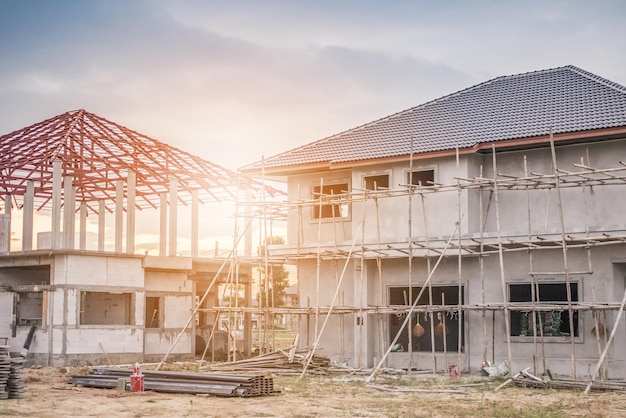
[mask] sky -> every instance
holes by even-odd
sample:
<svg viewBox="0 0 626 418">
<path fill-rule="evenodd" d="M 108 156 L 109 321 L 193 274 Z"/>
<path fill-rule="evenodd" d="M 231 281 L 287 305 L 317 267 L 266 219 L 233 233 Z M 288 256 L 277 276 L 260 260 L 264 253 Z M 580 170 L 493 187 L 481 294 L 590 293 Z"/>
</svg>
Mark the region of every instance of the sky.
<svg viewBox="0 0 626 418">
<path fill-rule="evenodd" d="M 109 0 L 0 0 L 0 136 L 70 110 L 83 109 L 233 170 L 250 163 L 409 108 L 496 77 L 569 65 L 574 65 L 626 86 L 626 2 L 621 0 L 423 1 L 319 0 L 315 1 Z"/>
<path fill-rule="evenodd" d="M 572 64 L 621 84 L 626 85 L 626 1 L 506 1 L 369 1 L 322 1 L 26 0 L 0 0 L 0 134 L 5 134 L 70 110 L 83 109 L 234 170 L 261 159 L 354 127 L 499 76 Z"/>
</svg>

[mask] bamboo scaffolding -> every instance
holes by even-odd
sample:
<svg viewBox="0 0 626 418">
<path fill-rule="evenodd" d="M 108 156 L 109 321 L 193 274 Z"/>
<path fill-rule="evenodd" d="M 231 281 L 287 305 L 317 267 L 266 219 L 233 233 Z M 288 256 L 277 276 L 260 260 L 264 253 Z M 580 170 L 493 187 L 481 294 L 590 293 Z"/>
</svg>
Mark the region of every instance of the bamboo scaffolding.
<svg viewBox="0 0 626 418">
<path fill-rule="evenodd" d="M 457 364 L 462 362 L 463 339 L 469 342 L 469 329 L 462 315 L 472 312 L 481 312 L 483 328 L 483 360 L 488 359 L 488 311 L 492 312 L 492 359 L 495 359 L 496 313 L 503 313 L 508 363 L 512 366 L 511 312 L 531 312 L 533 328 L 533 367 L 536 375 L 540 358 L 547 372 L 545 342 L 570 341 L 572 374 L 576 379 L 576 356 L 573 313 L 590 312 L 597 329 L 600 315 L 617 311 L 620 317 L 625 306 L 614 303 L 599 303 L 595 293 L 595 283 L 591 279 L 592 303 L 572 300 L 571 276 L 593 276 L 591 249 L 626 243 L 626 224 L 590 230 L 587 217 L 587 198 L 592 195 L 585 192 L 585 225 L 566 228 L 561 191 L 570 188 L 582 188 L 590 191 L 597 187 L 626 185 L 626 164 L 613 168 L 593 168 L 588 159 L 568 170 L 557 167 L 556 150 L 551 136 L 552 173 L 529 172 L 525 155 L 523 176 L 498 173 L 495 147 L 491 149 L 493 172 L 484 175 L 482 165 L 478 177 L 466 178 L 461 176 L 459 151 L 456 155 L 457 172 L 452 184 L 413 185 L 410 178 L 407 184 L 395 189 L 378 188 L 375 183 L 373 190 L 354 187 L 349 191 L 324 193 L 324 178 L 319 181 L 320 193 L 313 199 L 303 199 L 298 186 L 298 200 L 291 202 L 265 202 L 250 216 L 264 220 L 285 220 L 290 211 L 297 214 L 297 241 L 295 246 L 286 245 L 274 246 L 265 253 L 266 263 L 293 263 L 299 266 L 302 261 L 315 260 L 316 268 L 314 304 L 309 298 L 303 307 L 266 307 L 265 312 L 269 316 L 288 314 L 306 318 L 307 340 L 309 336 L 311 317 L 316 321 L 312 334 L 316 348 L 331 314 L 340 319 L 341 358 L 344 351 L 344 316 L 353 314 L 356 319 L 354 357 L 360 365 L 363 360 L 363 323 L 367 324 L 368 317 L 375 319 L 380 354 L 388 347 L 381 359 L 375 359 L 379 369 L 385 363 L 398 334 L 392 342 L 386 341 L 385 315 L 407 315 L 400 331 L 408 333 L 408 371 L 413 370 L 412 314 L 430 315 L 433 373 L 438 371 L 433 329 L 435 315 L 457 314 L 459 318 L 457 356 Z M 431 235 L 428 226 L 427 199 L 433 193 L 457 193 L 457 224 L 454 240 Z M 432 257 L 438 257 L 437 263 L 445 257 L 456 257 L 458 273 L 458 302 L 454 305 L 445 305 L 445 295 L 440 306 L 433 303 L 431 278 L 437 267 L 431 267 Z M 330 306 L 321 306 L 322 263 L 334 262 L 338 293 L 343 280 L 346 267 L 350 261 L 361 265 L 360 276 L 355 275 L 355 293 L 350 306 L 346 306 L 343 295 L 334 297 Z M 504 253 L 524 252 L 528 254 L 531 297 L 529 302 L 509 302 Z M 408 203 L 407 225 L 409 238 L 405 241 L 390 241 L 381 238 L 381 204 L 385 199 L 405 198 Z M 395 259 L 407 259 L 408 278 L 407 303 L 403 306 L 385 304 L 383 262 Z M 526 195 L 527 226 L 524 233 L 505 231 L 500 224 L 501 194 L 517 190 Z M 476 257 L 480 269 L 481 303 L 463 304 L 463 261 Z M 502 302 L 486 302 L 484 261 L 493 254 L 498 256 L 502 294 Z M 541 312 L 568 311 L 570 336 L 544 336 Z M 462 207 L 469 191 L 477 191 L 479 198 L 479 231 L 474 234 L 461 229 Z M 567 303 L 541 301 L 538 284 L 545 279 L 561 277 L 566 281 Z M 535 271 L 536 256 L 542 252 L 560 250 L 563 258 L 563 271 Z M 534 230 L 530 192 L 548 197 L 544 225 Z M 346 232 L 346 228 L 357 223 L 355 219 L 347 221 L 335 210 L 345 204 L 363 208 L 363 218 L 359 222 L 360 233 Z M 413 295 L 414 258 L 425 261 L 428 276 L 418 296 Z M 378 290 L 377 300 L 364 295 L 368 280 L 365 270 L 368 259 L 376 263 L 375 279 Z M 586 252 L 589 267 L 573 270 L 568 263 L 568 251 L 581 250 Z M 317 223 L 317 242 L 307 245 L 303 223 L 304 215 L 316 212 L 310 225 Z M 424 224 L 424 236 L 415 235 L 414 202 L 416 195 L 420 199 Z M 365 235 L 366 205 L 372 202 L 376 228 L 376 234 Z M 553 199 L 557 202 L 559 227 L 552 230 L 547 228 L 551 208 L 549 203 Z M 322 230 L 332 228 L 332 242 L 322 242 Z M 428 305 L 416 305 L 423 291 L 429 291 Z M 322 210 L 331 207 L 332 215 L 328 222 L 322 222 Z M 261 311 L 251 307 L 237 307 L 237 311 L 256 314 Z M 488 232 L 486 225 L 495 218 L 496 226 Z M 444 338 L 444 357 L 448 367 L 447 342 Z M 413 155 L 411 151 L 408 170 L 413 171 Z M 599 353 L 601 346 L 600 335 L 595 335 Z M 341 261 L 345 265 L 342 273 L 338 274 Z"/>
</svg>

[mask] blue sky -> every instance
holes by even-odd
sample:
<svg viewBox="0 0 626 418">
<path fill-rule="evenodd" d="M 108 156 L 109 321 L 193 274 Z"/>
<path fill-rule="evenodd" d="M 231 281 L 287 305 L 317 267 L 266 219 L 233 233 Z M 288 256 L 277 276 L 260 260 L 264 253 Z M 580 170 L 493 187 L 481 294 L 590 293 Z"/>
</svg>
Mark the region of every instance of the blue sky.
<svg viewBox="0 0 626 418">
<path fill-rule="evenodd" d="M 626 81 L 626 2 L 620 1 L 348 1 L 234 1 L 101 0 L 0 0 L 0 135 L 67 111 L 81 108 L 232 169 L 419 104 L 487 80 L 493 77 L 572 64 L 624 85 Z"/>
</svg>

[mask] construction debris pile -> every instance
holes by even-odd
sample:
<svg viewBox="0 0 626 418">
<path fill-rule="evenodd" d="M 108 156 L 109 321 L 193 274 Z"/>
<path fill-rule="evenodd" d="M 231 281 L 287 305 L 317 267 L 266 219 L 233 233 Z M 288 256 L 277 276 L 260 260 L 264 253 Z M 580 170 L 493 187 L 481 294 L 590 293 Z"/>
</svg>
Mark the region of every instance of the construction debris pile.
<svg viewBox="0 0 626 418">
<path fill-rule="evenodd" d="M 249 397 L 266 396 L 278 393 L 274 386 L 273 378 L 262 375 L 235 375 L 211 373 L 174 372 L 162 371 L 144 371 L 144 388 L 148 391 L 173 393 L 204 394 L 223 397 Z M 72 375 L 68 383 L 86 387 L 101 388 L 116 388 L 120 379 L 128 379 L 131 374 L 130 370 L 122 369 L 96 368 L 88 375 Z"/>
<path fill-rule="evenodd" d="M 547 388 L 552 389 L 580 389 L 585 390 L 586 387 L 591 390 L 602 391 L 609 391 L 626 392 L 626 382 L 620 381 L 595 381 L 591 384 L 587 382 L 576 380 L 556 379 L 549 373 L 541 377 L 536 376 L 530 372 L 530 368 L 525 368 L 508 379 L 495 389 L 496 391 L 511 383 L 523 387 Z"/>
<path fill-rule="evenodd" d="M 236 361 L 221 363 L 216 363 L 200 367 L 200 370 L 208 371 L 237 372 L 253 371 L 258 372 L 269 372 L 279 374 L 298 374 L 302 372 L 310 358 L 310 361 L 306 370 L 311 373 L 318 374 L 327 374 L 331 369 L 330 360 L 326 357 L 320 355 L 314 354 L 311 347 L 297 349 L 294 345 L 290 349 L 284 350 L 277 350 L 251 358 Z"/>
<path fill-rule="evenodd" d="M 23 381 L 23 364 L 25 360 L 21 357 L 11 358 L 9 348 L 9 346 L 0 346 L 0 399 L 20 399 L 24 397 L 25 393 L 25 385 Z"/>
</svg>

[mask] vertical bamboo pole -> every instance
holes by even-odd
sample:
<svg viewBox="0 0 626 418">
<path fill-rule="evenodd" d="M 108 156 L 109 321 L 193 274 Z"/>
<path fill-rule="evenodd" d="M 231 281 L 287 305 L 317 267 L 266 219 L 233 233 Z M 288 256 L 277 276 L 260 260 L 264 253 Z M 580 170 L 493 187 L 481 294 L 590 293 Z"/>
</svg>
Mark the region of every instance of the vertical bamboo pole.
<svg viewBox="0 0 626 418">
<path fill-rule="evenodd" d="M 538 289 L 534 273 L 534 268 L 533 251 L 531 243 L 532 225 L 530 193 L 528 185 L 527 185 L 523 188 L 525 189 L 527 208 L 527 239 L 529 243 L 528 250 L 531 287 L 531 303 L 533 307 L 531 314 L 532 321 L 534 354 L 533 359 L 533 370 L 536 375 L 537 373 L 537 359 L 538 355 L 537 334 L 537 313 L 535 305 L 536 299 L 536 292 Z M 542 358 L 543 364 L 543 372 L 546 372 L 545 352 L 544 341 L 541 337 Z M 523 163 L 524 167 L 524 177 L 528 177 L 528 168 L 526 155 L 524 155 Z M 543 336 L 543 330 L 541 332 Z"/>
<path fill-rule="evenodd" d="M 557 165 L 554 141 L 552 128 L 550 128 L 550 145 L 552 158 L 553 172 L 555 180 L 559 213 L 559 217 L 561 229 L 561 237 L 563 257 L 563 261 L 566 283 L 567 299 L 569 318 L 570 339 L 571 351 L 571 359 L 572 375 L 573 379 L 576 379 L 575 344 L 575 335 L 573 314 L 574 312 L 572 305 L 571 284 L 568 262 L 568 250 L 566 240 L 566 234 L 563 209 L 563 205 L 560 187 L 560 177 Z"/>
<path fill-rule="evenodd" d="M 479 260 L 479 266 L 481 289 L 481 302 L 484 308 L 486 304 L 485 285 L 484 262 L 484 245 L 483 241 L 484 237 L 485 222 L 486 222 L 488 213 L 483 213 L 483 187 L 480 185 L 479 192 L 479 212 L 481 216 L 480 223 L 480 246 L 478 262 Z M 483 365 L 487 363 L 488 354 L 488 337 L 486 313 L 487 312 L 483 307 L 482 311 L 483 333 L 484 342 L 483 351 Z M 483 166 L 481 163 L 479 170 L 479 174 L 480 178 L 483 178 Z M 484 222 L 483 218 L 484 215 Z"/>
<path fill-rule="evenodd" d="M 321 236 L 322 224 L 323 202 L 322 198 L 323 188 L 323 178 L 320 178 L 320 186 L 318 199 L 318 234 L 317 238 L 316 269 L 316 301 L 315 306 L 314 329 L 314 340 L 318 339 L 317 338 L 319 326 L 319 321 L 320 289 L 321 261 Z"/>
<path fill-rule="evenodd" d="M 498 249 L 501 283 L 503 300 L 506 337 L 507 347 L 507 355 L 509 367 L 509 375 L 512 375 L 511 370 L 513 366 L 512 361 L 510 319 L 510 309 L 509 311 L 504 265 L 503 252 L 501 231 L 500 218 L 500 211 L 498 195 L 498 178 L 495 145 L 492 145 L 493 184 L 494 196 L 494 200 L 496 208 L 496 224 L 498 244 Z"/>
<path fill-rule="evenodd" d="M 588 271 L 591 284 L 592 302 L 595 307 L 598 299 L 596 297 L 595 282 L 593 272 L 591 254 L 591 246 L 586 247 Z M 596 330 L 595 336 L 598 355 L 600 357 L 602 353 L 602 349 L 600 335 L 600 329 L 599 325 L 600 321 L 598 319 L 599 312 L 592 310 L 592 317 L 594 322 L 594 326 Z M 591 192 L 591 186 L 589 186 L 586 181 L 583 185 L 583 194 L 585 213 L 585 234 L 587 238 L 589 235 L 589 227 L 588 200 L 586 191 L 588 186 Z M 606 373 L 606 369 L 603 364 L 602 371 L 600 375 L 601 380 L 604 380 Z M 590 166 L 590 162 L 587 147 L 587 166 Z M 581 165 L 585 166 L 584 157 L 581 157 Z"/>
<path fill-rule="evenodd" d="M 378 277 L 379 295 L 379 306 L 383 306 L 385 298 L 383 285 L 382 268 L 382 260 L 378 252 L 376 260 Z M 381 239 L 380 216 L 379 204 L 377 191 L 379 190 L 375 182 L 374 188 L 376 193 L 374 196 L 376 219 L 377 241 L 377 249 L 381 250 Z M 378 314 L 379 347 L 379 355 L 382 355 L 384 348 L 384 343 L 385 339 L 384 332 L 384 318 L 383 314 Z"/>
<path fill-rule="evenodd" d="M 426 244 L 427 251 L 426 260 L 426 266 L 429 277 L 431 273 L 430 245 L 427 207 L 424 194 L 421 192 L 420 197 L 422 205 L 422 209 Z M 430 336 L 431 342 L 431 353 L 433 361 L 433 373 L 437 373 L 437 359 L 435 347 L 435 339 L 434 328 L 435 316 L 432 310 L 429 313 Z M 428 301 L 429 307 L 433 307 L 433 297 L 431 284 L 429 282 L 424 284 L 428 290 Z"/>
<path fill-rule="evenodd" d="M 439 326 L 440 324 L 442 327 L 442 336 L 444 355 L 444 373 L 449 366 L 447 347 L 447 335 L 448 331 L 446 323 L 447 310 L 442 311 L 444 312 L 440 312 L 441 317 Z M 445 309 L 445 295 L 442 291 L 441 296 L 441 304 L 443 309 Z"/>
<path fill-rule="evenodd" d="M 458 255 L 457 259 L 458 263 L 458 303 L 457 310 L 458 308 L 457 337 L 457 365 L 462 370 L 465 365 L 461 365 L 462 359 L 462 340 L 464 323 L 463 318 L 462 303 L 463 299 L 462 282 L 462 223 L 462 212 L 461 205 L 462 191 L 460 185 L 460 160 L 459 149 L 457 146 L 456 152 L 457 182 L 456 180 L 457 198 L 458 222 L 460 226 L 458 232 Z"/>
<path fill-rule="evenodd" d="M 409 298 L 408 303 L 413 305 L 413 294 L 412 290 L 413 260 L 412 215 L 413 193 L 413 169 L 414 147 L 414 139 L 411 135 L 410 150 L 409 173 L 409 179 L 408 183 L 409 188 L 408 201 L 408 290 Z M 409 355 L 408 374 L 411 375 L 413 366 L 412 321 L 409 314 L 408 325 L 406 329 L 408 341 L 407 348 Z"/>
</svg>

